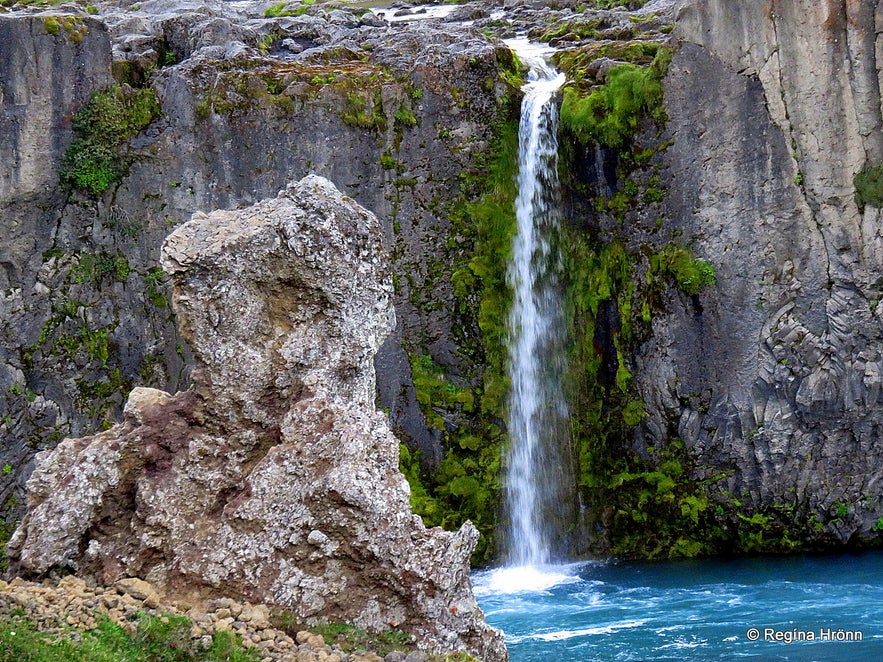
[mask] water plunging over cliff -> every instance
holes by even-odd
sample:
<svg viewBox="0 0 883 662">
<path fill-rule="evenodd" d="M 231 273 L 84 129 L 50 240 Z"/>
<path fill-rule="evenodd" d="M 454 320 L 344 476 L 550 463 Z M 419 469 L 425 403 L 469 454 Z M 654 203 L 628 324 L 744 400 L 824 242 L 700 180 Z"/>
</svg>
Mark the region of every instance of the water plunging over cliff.
<svg viewBox="0 0 883 662">
<path fill-rule="evenodd" d="M 507 275 L 514 297 L 509 320 L 509 348 L 511 387 L 509 410 L 510 449 L 506 464 L 504 503 L 506 512 L 506 563 L 513 566 L 536 566 L 550 563 L 554 555 L 556 530 L 560 525 L 561 505 L 570 501 L 567 476 L 566 425 L 567 410 L 561 383 L 564 369 L 562 303 L 559 290 L 560 255 L 556 244 L 558 231 L 557 120 L 556 92 L 564 82 L 564 76 L 547 65 L 540 51 L 522 41 L 511 45 L 530 68 L 528 83 L 524 87 L 519 134 L 518 196 L 516 202 L 517 234 L 513 242 L 513 254 Z"/>
</svg>

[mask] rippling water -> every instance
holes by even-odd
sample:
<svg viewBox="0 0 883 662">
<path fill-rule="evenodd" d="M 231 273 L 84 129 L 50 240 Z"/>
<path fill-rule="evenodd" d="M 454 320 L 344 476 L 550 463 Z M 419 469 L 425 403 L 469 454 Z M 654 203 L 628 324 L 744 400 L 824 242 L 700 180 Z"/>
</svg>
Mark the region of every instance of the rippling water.
<svg viewBox="0 0 883 662">
<path fill-rule="evenodd" d="M 476 573 L 473 579 L 477 596 L 490 624 L 504 630 L 512 662 L 619 660 L 741 660 L 846 661 L 883 660 L 883 551 L 863 554 L 728 560 L 706 560 L 654 563 L 591 563 L 541 568 L 507 568 Z M 861 635 L 862 641 L 834 641 L 821 639 L 830 629 L 830 637 Z M 758 641 L 750 641 L 750 628 L 757 628 Z"/>
</svg>

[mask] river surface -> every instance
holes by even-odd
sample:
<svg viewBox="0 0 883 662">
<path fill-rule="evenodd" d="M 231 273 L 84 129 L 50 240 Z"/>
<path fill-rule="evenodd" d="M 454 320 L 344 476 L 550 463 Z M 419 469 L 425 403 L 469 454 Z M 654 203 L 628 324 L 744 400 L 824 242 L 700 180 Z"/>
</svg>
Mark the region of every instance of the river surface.
<svg viewBox="0 0 883 662">
<path fill-rule="evenodd" d="M 511 568 L 477 572 L 473 577 L 476 594 L 490 624 L 504 631 L 512 662 L 730 660 L 770 660 L 848 662 L 883 660 L 883 551 L 861 554 L 643 563 L 593 562 L 542 569 Z"/>
</svg>

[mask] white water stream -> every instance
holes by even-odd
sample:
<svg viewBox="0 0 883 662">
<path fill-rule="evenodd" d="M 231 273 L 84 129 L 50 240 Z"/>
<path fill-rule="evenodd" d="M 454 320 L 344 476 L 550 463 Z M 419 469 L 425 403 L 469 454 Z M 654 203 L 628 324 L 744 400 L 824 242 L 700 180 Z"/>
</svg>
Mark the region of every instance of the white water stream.
<svg viewBox="0 0 883 662">
<path fill-rule="evenodd" d="M 553 561 L 561 503 L 566 500 L 564 458 L 567 410 L 561 382 L 564 368 L 562 306 L 559 288 L 560 256 L 556 244 L 558 232 L 557 117 L 557 93 L 566 78 L 547 64 L 544 50 L 524 40 L 512 40 L 507 42 L 529 68 L 528 82 L 524 85 L 519 133 L 518 192 L 516 203 L 517 233 L 513 242 L 513 257 L 506 277 L 515 294 L 509 320 L 509 358 L 511 382 L 509 409 L 510 448 L 506 464 L 504 503 L 506 515 L 506 562 L 509 567 L 506 583 L 544 583 L 536 572 Z"/>
</svg>

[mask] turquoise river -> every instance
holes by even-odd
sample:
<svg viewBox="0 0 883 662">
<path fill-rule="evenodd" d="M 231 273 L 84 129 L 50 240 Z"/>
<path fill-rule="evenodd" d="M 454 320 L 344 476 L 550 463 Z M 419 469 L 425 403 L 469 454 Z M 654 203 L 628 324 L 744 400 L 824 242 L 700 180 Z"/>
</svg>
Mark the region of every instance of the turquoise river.
<svg viewBox="0 0 883 662">
<path fill-rule="evenodd" d="M 542 568 L 507 568 L 477 572 L 473 577 L 476 594 L 490 624 L 504 631 L 512 662 L 733 660 L 853 662 L 883 660 L 883 551 L 852 554 L 643 563 L 639 562 L 595 562 Z"/>
</svg>

